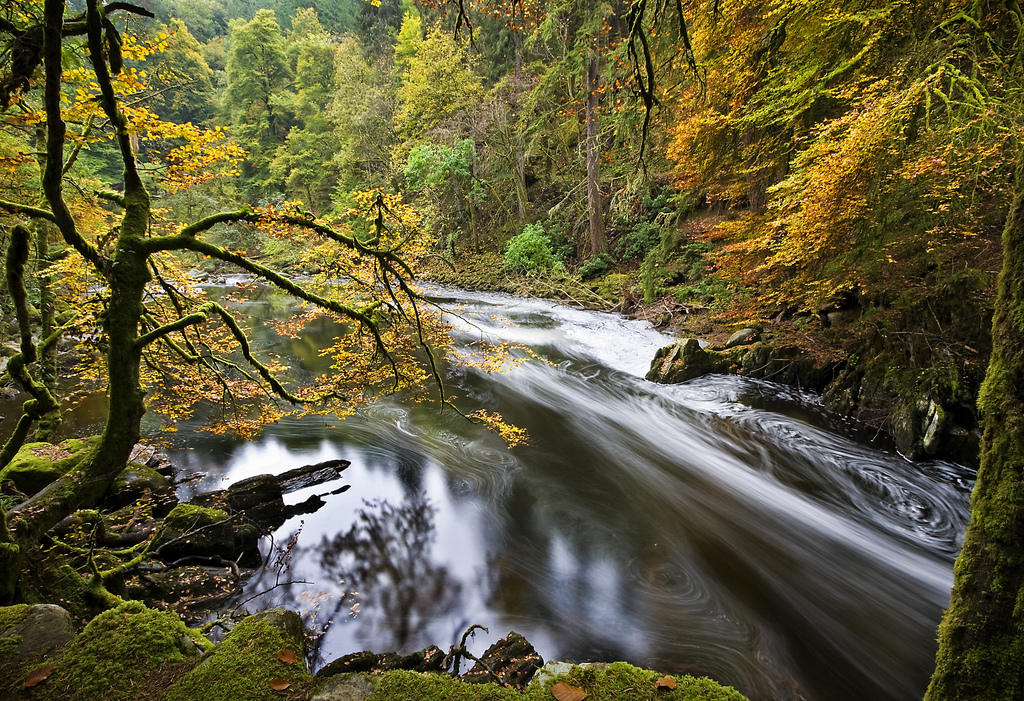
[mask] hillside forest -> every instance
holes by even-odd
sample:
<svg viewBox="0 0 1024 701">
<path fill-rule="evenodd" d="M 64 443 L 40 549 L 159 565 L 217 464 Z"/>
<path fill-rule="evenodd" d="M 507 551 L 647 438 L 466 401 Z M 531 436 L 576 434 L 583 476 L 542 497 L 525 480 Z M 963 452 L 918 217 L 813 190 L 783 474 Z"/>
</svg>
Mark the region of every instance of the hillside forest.
<svg viewBox="0 0 1024 701">
<path fill-rule="evenodd" d="M 235 404 L 270 395 L 302 410 L 343 413 L 378 388 L 440 385 L 430 348 L 443 348 L 442 324 L 418 303 L 414 279 L 558 297 L 631 314 L 721 344 L 735 329 L 756 328 L 789 362 L 798 356 L 829 375 L 790 375 L 788 381 L 824 391 L 829 407 L 885 430 L 908 458 L 939 456 L 973 462 L 999 441 L 982 430 L 977 398 L 1010 429 L 1002 453 L 1021 466 L 1019 414 L 1011 359 L 1020 354 L 1020 284 L 1007 275 L 996 320 L 1014 330 L 1002 351 L 992 335 L 1004 232 L 1011 217 L 1024 121 L 1024 15 L 1015 1 L 659 0 L 288 0 L 143 0 L 135 4 L 10 0 L 0 11 L 3 46 L 0 91 L 0 222 L 7 259 L 3 309 L 11 329 L 6 377 L 34 398 L 0 457 L 5 465 L 33 430 L 37 441 L 57 434 L 61 405 L 78 399 L 78 388 L 109 382 L 112 414 L 87 472 L 109 483 L 129 458 L 146 405 L 174 418 L 208 397 Z M 243 324 L 218 303 L 200 300 L 194 283 L 229 268 L 251 274 L 359 330 L 330 349 L 339 372 L 308 387 L 287 388 L 275 379 L 276 361 L 250 354 Z M 17 563 L 23 546 L 98 494 L 73 479 L 0 520 L 0 556 Z M 271 403 L 240 416 L 228 411 L 213 429 L 251 434 L 286 411 Z M 514 442 L 515 428 L 484 412 L 479 417 Z M 56 357 L 61 337 L 78 339 L 72 359 Z M 14 600 L 18 568 L 0 587 L 0 600 Z M 1000 516 L 990 542 L 1014 537 Z M 1014 629 L 1002 641 L 1016 650 L 1023 643 Z M 304 316 L 279 332 L 298 334 Z"/>
</svg>

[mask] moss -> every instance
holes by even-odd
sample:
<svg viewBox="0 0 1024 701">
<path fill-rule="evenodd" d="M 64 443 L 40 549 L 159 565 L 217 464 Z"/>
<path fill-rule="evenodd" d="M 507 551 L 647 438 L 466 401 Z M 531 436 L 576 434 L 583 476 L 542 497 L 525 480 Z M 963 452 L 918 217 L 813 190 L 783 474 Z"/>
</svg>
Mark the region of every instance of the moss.
<svg viewBox="0 0 1024 701">
<path fill-rule="evenodd" d="M 429 674 L 400 670 L 384 673 L 367 701 L 431 701 L 444 699 L 446 701 L 517 701 L 523 698 L 523 694 L 512 688 L 504 688 L 489 684 L 470 684 L 445 675 Z"/>
<path fill-rule="evenodd" d="M 12 606 L 0 607 L 0 633 L 7 629 L 20 623 L 25 619 L 31 607 L 25 603 Z M 14 653 L 22 639 L 22 636 L 14 635 L 9 637 L 0 638 L 0 661 L 9 659 Z"/>
<path fill-rule="evenodd" d="M 172 685 L 166 697 L 166 701 L 235 701 L 242 698 L 248 701 L 275 700 L 282 697 L 270 687 L 271 680 L 278 678 L 287 680 L 290 685 L 289 690 L 294 691 L 312 687 L 314 682 L 301 657 L 296 664 L 286 664 L 276 657 L 282 649 L 295 649 L 295 644 L 281 630 L 256 617 L 250 617 L 243 620 L 212 652 L 201 664 Z"/>
<path fill-rule="evenodd" d="M 11 480 L 20 491 L 26 494 L 34 494 L 78 465 L 98 443 L 98 436 L 82 439 L 69 439 L 57 445 L 46 443 L 29 443 L 22 446 L 11 462 L 0 471 L 0 481 Z"/>
<path fill-rule="evenodd" d="M 0 631 L 16 625 L 25 619 L 31 607 L 25 603 L 11 606 L 0 607 Z"/>
<path fill-rule="evenodd" d="M 715 701 L 745 701 L 745 697 L 733 689 L 706 678 L 695 678 L 688 675 L 673 677 L 677 685 L 675 689 L 656 688 L 656 682 L 662 675 L 654 671 L 638 668 L 623 662 L 615 662 L 603 669 L 572 667 L 568 673 L 551 678 L 540 684 L 531 684 L 524 693 L 510 688 L 503 688 L 492 685 L 471 684 L 445 676 L 403 671 L 388 672 L 383 675 L 369 701 L 507 701 L 548 701 L 552 698 L 551 687 L 561 681 L 583 689 L 589 701 Z"/>
<path fill-rule="evenodd" d="M 0 660 L 6 660 L 12 657 L 22 641 L 22 636 L 13 636 L 0 638 Z"/>
<path fill-rule="evenodd" d="M 55 671 L 49 679 L 31 692 L 26 699 L 59 699 L 63 701 L 93 701 L 101 698 L 107 701 L 138 698 L 138 689 L 145 686 L 147 677 L 165 666 L 177 664 L 198 655 L 196 633 L 189 630 L 174 612 L 163 612 L 148 608 L 140 602 L 127 602 L 95 617 L 71 645 L 52 661 Z"/>
</svg>

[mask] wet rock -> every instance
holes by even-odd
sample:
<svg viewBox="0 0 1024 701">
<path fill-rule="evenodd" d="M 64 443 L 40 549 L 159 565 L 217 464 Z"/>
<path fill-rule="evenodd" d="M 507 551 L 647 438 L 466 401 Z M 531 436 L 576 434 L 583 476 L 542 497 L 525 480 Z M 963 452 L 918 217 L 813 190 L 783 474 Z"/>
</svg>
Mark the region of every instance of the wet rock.
<svg viewBox="0 0 1024 701">
<path fill-rule="evenodd" d="M 933 455 L 938 451 L 940 443 L 944 436 L 944 430 L 949 422 L 947 412 L 942 405 L 931 399 L 923 421 L 924 433 L 922 440 L 922 449 L 929 455 Z"/>
<path fill-rule="evenodd" d="M 5 656 L 4 662 L 16 663 L 34 656 L 44 656 L 66 645 L 74 639 L 75 633 L 69 613 L 60 606 L 45 604 L 25 607 L 19 614 L 20 621 L 0 630 L 0 649 L 11 650 Z M 11 611 L 22 607 L 8 607 L 0 611 Z"/>
<path fill-rule="evenodd" d="M 672 384 L 684 382 L 709 373 L 726 371 L 727 365 L 717 354 L 713 355 L 703 349 L 697 339 L 690 338 L 675 344 L 662 348 L 656 354 L 646 379 L 664 384 Z"/>
<path fill-rule="evenodd" d="M 156 571 L 144 570 L 126 584 L 126 592 L 129 598 L 145 601 L 149 605 L 165 610 L 170 609 L 176 611 L 188 625 L 197 625 L 203 622 L 208 611 L 219 609 L 238 589 L 240 577 L 245 572 L 237 572 L 229 566 L 184 565 Z"/>
<path fill-rule="evenodd" d="M 328 680 L 317 694 L 310 701 L 366 701 L 376 688 L 373 678 L 362 675 L 352 675 L 341 677 L 335 677 Z"/>
<path fill-rule="evenodd" d="M 530 643 L 521 635 L 511 631 L 507 637 L 499 640 L 489 647 L 480 660 L 460 679 L 473 683 L 486 683 L 494 681 L 494 676 L 487 671 L 488 669 L 506 685 L 518 688 L 522 688 L 544 664 L 543 660 Z"/>
<path fill-rule="evenodd" d="M 290 470 L 278 475 L 277 479 L 283 493 L 289 493 L 304 488 L 340 478 L 340 473 L 351 465 L 348 460 L 331 460 Z"/>
<path fill-rule="evenodd" d="M 152 468 L 145 465 L 132 462 L 116 478 L 104 500 L 104 507 L 115 510 L 144 499 L 151 499 L 154 505 L 154 514 L 159 517 L 168 514 L 178 503 L 173 486 L 167 478 Z"/>
<path fill-rule="evenodd" d="M 263 532 L 269 532 L 279 527 L 289 518 L 295 515 L 313 513 L 326 504 L 317 494 L 296 505 L 284 505 L 283 494 L 337 479 L 342 471 L 351 464 L 344 460 L 332 460 L 287 471 L 279 475 L 264 474 L 241 480 L 226 489 L 197 495 L 190 501 L 193 505 L 224 510 L 230 514 L 243 515 L 245 520 L 252 522 Z M 348 490 L 347 485 L 331 493 L 338 493 Z"/>
<path fill-rule="evenodd" d="M 355 673 L 359 672 L 377 674 L 393 670 L 405 670 L 421 672 L 441 672 L 445 670 L 445 654 L 434 645 L 423 650 L 405 655 L 393 653 L 375 653 L 368 651 L 348 654 L 333 661 L 317 672 L 317 677 L 329 677 L 345 673 Z"/>
<path fill-rule="evenodd" d="M 294 645 L 293 650 L 300 659 L 305 658 L 306 638 L 304 626 L 301 617 L 294 611 L 282 608 L 273 608 L 255 614 L 251 617 L 252 621 L 260 621 L 280 631 Z"/>
<path fill-rule="evenodd" d="M 737 346 L 749 345 L 760 340 L 760 334 L 758 330 L 753 328 L 745 328 L 739 330 L 732 334 L 726 343 L 726 348 L 731 348 Z"/>
<path fill-rule="evenodd" d="M 250 565 L 258 565 L 260 561 L 258 542 L 260 535 L 259 529 L 251 523 L 243 523 L 229 517 L 227 511 L 188 504 L 181 504 L 174 508 L 164 519 L 164 529 L 154 544 L 154 551 L 162 559 L 169 562 L 176 562 L 186 558 L 221 558 Z"/>
</svg>

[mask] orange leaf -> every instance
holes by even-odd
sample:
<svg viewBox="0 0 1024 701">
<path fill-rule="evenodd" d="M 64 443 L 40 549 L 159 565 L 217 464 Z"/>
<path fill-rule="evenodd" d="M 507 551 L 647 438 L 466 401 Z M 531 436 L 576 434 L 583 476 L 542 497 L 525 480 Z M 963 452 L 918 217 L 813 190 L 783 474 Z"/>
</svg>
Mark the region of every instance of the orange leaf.
<svg viewBox="0 0 1024 701">
<path fill-rule="evenodd" d="M 558 701 L 581 701 L 589 695 L 581 689 L 563 682 L 559 682 L 553 686 L 551 690 L 553 694 Z"/>
<path fill-rule="evenodd" d="M 48 678 L 55 668 L 53 665 L 46 665 L 35 669 L 23 683 L 23 688 L 27 688 L 35 686 Z"/>
<path fill-rule="evenodd" d="M 293 650 L 289 649 L 284 649 L 279 652 L 277 656 L 279 660 L 287 664 L 294 664 L 297 662 L 297 658 Z"/>
<path fill-rule="evenodd" d="M 288 689 L 290 686 L 290 682 L 283 678 L 273 678 L 269 683 L 270 689 L 277 691 L 282 691 Z"/>
<path fill-rule="evenodd" d="M 674 679 L 670 676 L 664 676 L 655 681 L 656 688 L 661 689 L 674 689 L 678 686 Z"/>
</svg>

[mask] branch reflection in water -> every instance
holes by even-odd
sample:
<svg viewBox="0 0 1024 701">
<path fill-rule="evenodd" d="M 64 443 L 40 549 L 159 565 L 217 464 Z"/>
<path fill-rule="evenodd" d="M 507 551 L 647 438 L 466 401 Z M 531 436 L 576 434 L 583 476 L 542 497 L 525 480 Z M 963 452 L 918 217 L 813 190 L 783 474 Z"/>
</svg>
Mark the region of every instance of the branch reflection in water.
<svg viewBox="0 0 1024 701">
<path fill-rule="evenodd" d="M 284 599 L 293 599 L 292 607 L 307 612 L 307 621 L 317 633 L 312 656 L 320 658 L 320 647 L 330 627 L 347 619 L 360 618 L 356 636 L 369 648 L 383 650 L 405 650 L 426 639 L 426 628 L 430 621 L 450 614 L 457 607 L 462 589 L 461 582 L 449 575 L 448 568 L 433 561 L 431 551 L 437 535 L 434 520 L 436 509 L 420 494 L 396 506 L 385 499 L 366 500 L 350 530 L 329 537 L 325 534 L 316 546 L 297 546 L 298 537 L 290 538 L 269 567 L 247 586 L 250 591 L 268 591 L 280 581 L 281 570 L 287 569 L 293 559 L 318 561 L 321 577 L 320 582 L 284 584 L 275 605 L 288 605 Z M 334 582 L 339 586 L 333 591 L 321 591 L 323 582 Z"/>
</svg>

